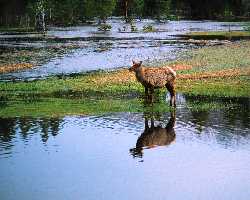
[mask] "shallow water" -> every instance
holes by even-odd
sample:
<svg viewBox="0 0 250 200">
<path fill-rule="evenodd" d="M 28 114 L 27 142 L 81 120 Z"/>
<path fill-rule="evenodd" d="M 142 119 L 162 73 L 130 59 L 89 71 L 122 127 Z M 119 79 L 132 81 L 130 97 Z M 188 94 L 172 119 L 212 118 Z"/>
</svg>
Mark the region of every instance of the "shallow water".
<svg viewBox="0 0 250 200">
<path fill-rule="evenodd" d="M 181 103 L 177 108 L 176 112 L 150 113 L 134 113 L 130 112 L 108 113 L 102 115 L 80 116 L 69 116 L 49 118 L 35 117 L 0 118 L 0 189 L 1 199 L 9 200 L 20 199 L 132 199 L 138 198 L 147 199 L 231 199 L 246 200 L 250 194 L 250 127 L 249 123 L 250 119 L 249 104 L 239 104 L 237 109 L 218 109 L 211 111 L 191 111 L 185 103 L 188 99 L 183 98 Z M 153 121 L 154 126 L 150 126 Z"/>
<path fill-rule="evenodd" d="M 97 31 L 98 25 L 91 25 L 61 28 L 55 27 L 50 28 L 45 39 L 39 35 L 33 34 L 24 35 L 20 34 L 16 35 L 0 35 L 1 43 L 0 48 L 35 49 L 57 49 L 59 53 L 51 55 L 45 51 L 41 51 L 44 56 L 44 62 L 38 63 L 39 66 L 32 69 L 25 70 L 21 72 L 0 75 L 0 80 L 17 79 L 26 79 L 43 78 L 52 75 L 56 75 L 76 73 L 82 73 L 88 71 L 103 69 L 112 69 L 131 66 L 131 59 L 141 60 L 148 65 L 156 65 L 167 61 L 174 60 L 184 51 L 190 48 L 195 48 L 197 44 L 187 43 L 174 35 L 186 33 L 192 31 L 213 31 L 228 30 L 230 25 L 230 30 L 242 30 L 243 23 L 227 22 L 199 21 L 173 21 L 162 23 L 158 23 L 152 20 L 148 20 L 136 21 L 135 24 L 140 31 L 136 33 L 130 32 L 130 27 L 122 22 L 120 19 L 113 19 L 106 22 L 113 26 L 110 32 L 103 32 Z M 143 33 L 142 27 L 149 24 L 153 25 L 160 32 Z M 117 29 L 123 29 L 123 26 L 126 26 L 125 31 L 120 31 Z"/>
</svg>

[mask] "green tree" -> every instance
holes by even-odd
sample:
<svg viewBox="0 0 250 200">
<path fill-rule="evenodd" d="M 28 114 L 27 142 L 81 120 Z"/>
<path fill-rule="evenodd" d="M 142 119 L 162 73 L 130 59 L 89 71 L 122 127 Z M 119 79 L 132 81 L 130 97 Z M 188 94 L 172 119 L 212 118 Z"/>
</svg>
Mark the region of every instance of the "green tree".
<svg viewBox="0 0 250 200">
<path fill-rule="evenodd" d="M 143 16 L 144 4 L 144 0 L 134 0 L 130 8 L 131 15 L 142 17 Z"/>
<path fill-rule="evenodd" d="M 250 17 L 250 0 L 242 0 L 242 6 L 244 11 L 244 15 Z"/>
<path fill-rule="evenodd" d="M 73 24 L 76 22 L 77 22 L 79 14 L 78 8 L 81 2 L 78 0 L 62 0 L 64 1 L 58 0 L 51 0 L 51 4 L 52 20 L 57 24 L 61 24 L 61 23 L 65 25 L 68 24 Z"/>
<path fill-rule="evenodd" d="M 170 10 L 171 0 L 145 0 L 144 3 L 144 13 L 146 16 L 150 16 L 154 17 L 159 20 L 163 18 L 165 18 L 170 15 Z"/>
<path fill-rule="evenodd" d="M 35 27 L 37 31 L 41 31 L 45 32 L 46 28 L 46 24 L 47 6 L 47 0 L 38 0 L 34 2 L 31 2 L 33 1 L 28 2 L 27 10 L 29 13 L 29 14 L 33 20 Z"/>
<path fill-rule="evenodd" d="M 107 18 L 107 17 L 111 16 L 114 11 L 114 10 L 116 6 L 116 0 L 91 0 L 93 1 L 89 2 L 88 6 L 91 6 L 87 9 L 91 9 L 91 12 L 93 12 L 94 16 L 98 17 L 100 21 L 98 22 L 105 22 Z"/>
</svg>

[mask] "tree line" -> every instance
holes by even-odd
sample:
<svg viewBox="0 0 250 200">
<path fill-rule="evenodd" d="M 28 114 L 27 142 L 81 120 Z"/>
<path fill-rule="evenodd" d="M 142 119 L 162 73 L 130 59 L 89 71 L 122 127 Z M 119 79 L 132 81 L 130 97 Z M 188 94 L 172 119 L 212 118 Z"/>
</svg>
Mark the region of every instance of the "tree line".
<svg viewBox="0 0 250 200">
<path fill-rule="evenodd" d="M 250 18 L 250 0 L 169 0 L 0 0 L 0 25 L 31 25 L 35 23 L 39 17 L 39 13 L 43 13 L 46 21 L 48 24 L 59 25 L 66 25 L 84 23 L 96 18 L 101 22 L 104 22 L 110 16 L 123 16 L 128 21 L 134 18 L 148 18 L 146 17 L 154 18 L 158 20 L 165 19 L 178 19 L 182 18 L 189 19 L 221 19 Z"/>
</svg>

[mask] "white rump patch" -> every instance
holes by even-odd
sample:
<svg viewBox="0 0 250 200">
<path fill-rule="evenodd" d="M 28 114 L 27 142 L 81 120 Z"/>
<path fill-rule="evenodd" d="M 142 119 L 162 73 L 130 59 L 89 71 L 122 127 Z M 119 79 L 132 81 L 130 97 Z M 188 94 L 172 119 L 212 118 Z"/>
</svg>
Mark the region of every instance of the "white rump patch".
<svg viewBox="0 0 250 200">
<path fill-rule="evenodd" d="M 176 77 L 176 73 L 171 67 L 167 67 L 171 72 L 174 76 L 175 77 Z"/>
</svg>

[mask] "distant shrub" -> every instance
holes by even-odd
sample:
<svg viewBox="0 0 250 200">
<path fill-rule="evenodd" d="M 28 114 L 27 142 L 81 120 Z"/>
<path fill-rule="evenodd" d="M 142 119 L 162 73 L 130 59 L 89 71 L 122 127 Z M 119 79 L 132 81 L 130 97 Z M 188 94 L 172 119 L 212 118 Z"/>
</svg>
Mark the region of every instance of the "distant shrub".
<svg viewBox="0 0 250 200">
<path fill-rule="evenodd" d="M 157 30 L 151 25 L 144 25 L 143 27 L 143 31 L 146 32 L 153 32 Z"/>
<path fill-rule="evenodd" d="M 167 19 L 172 21 L 173 20 L 178 20 L 176 21 L 180 20 L 181 17 L 177 15 L 170 15 L 167 17 L 169 18 Z"/>
<path fill-rule="evenodd" d="M 131 22 L 130 25 L 131 32 L 137 32 L 138 30 L 135 24 Z"/>
<path fill-rule="evenodd" d="M 102 24 L 98 27 L 98 31 L 110 31 L 112 27 L 110 24 L 108 24 L 104 23 L 106 24 Z"/>
</svg>

